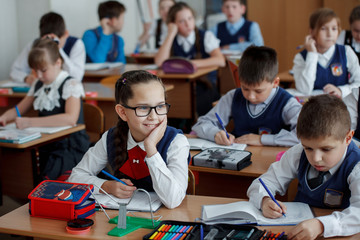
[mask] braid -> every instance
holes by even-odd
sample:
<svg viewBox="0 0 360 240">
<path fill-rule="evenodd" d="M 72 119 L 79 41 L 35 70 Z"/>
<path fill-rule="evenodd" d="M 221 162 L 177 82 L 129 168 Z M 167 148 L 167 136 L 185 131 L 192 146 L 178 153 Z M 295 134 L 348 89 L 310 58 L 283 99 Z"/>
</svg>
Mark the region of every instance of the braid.
<svg viewBox="0 0 360 240">
<path fill-rule="evenodd" d="M 196 59 L 200 59 L 202 58 L 201 49 L 200 37 L 199 30 L 196 26 L 195 29 L 195 37 L 196 35 L 195 43 L 196 53 L 194 58 Z"/>
<path fill-rule="evenodd" d="M 117 81 L 115 87 L 115 96 L 116 104 L 122 105 L 127 104 L 128 100 L 132 98 L 134 95 L 132 88 L 133 85 L 144 83 L 147 83 L 151 81 L 158 81 L 164 87 L 161 79 L 155 75 L 143 70 L 127 71 Z M 116 154 L 115 159 L 115 167 L 114 171 L 115 176 L 119 176 L 120 172 L 116 171 L 126 162 L 128 158 L 127 149 L 127 144 L 129 128 L 128 124 L 119 117 L 117 124 L 114 130 L 114 135 L 115 137 L 114 142 Z M 165 87 L 164 89 L 164 95 L 165 93 Z"/>
<path fill-rule="evenodd" d="M 129 128 L 126 122 L 125 122 L 119 117 L 115 130 L 114 129 L 115 135 L 114 143 L 115 145 L 115 166 L 114 173 L 116 177 L 120 177 L 119 175 L 120 171 L 115 171 L 120 168 L 126 161 L 128 157 L 127 151 L 123 151 L 128 149 L 127 148 L 127 144 L 128 132 Z"/>
</svg>

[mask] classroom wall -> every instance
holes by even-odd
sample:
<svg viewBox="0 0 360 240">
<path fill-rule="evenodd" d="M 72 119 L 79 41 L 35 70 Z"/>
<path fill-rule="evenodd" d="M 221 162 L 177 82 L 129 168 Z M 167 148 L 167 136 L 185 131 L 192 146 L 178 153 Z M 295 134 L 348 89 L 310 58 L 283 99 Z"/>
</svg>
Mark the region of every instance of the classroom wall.
<svg viewBox="0 0 360 240">
<path fill-rule="evenodd" d="M 1 18 L 0 25 L 0 30 L 1 34 L 0 35 L 0 79 L 4 79 L 8 78 L 8 71 L 14 59 L 14 52 L 17 52 L 18 47 L 17 45 L 18 41 L 17 30 L 16 32 L 17 27 L 16 6 L 16 2 L 12 0 L 0 0 L 0 14 Z"/>
</svg>

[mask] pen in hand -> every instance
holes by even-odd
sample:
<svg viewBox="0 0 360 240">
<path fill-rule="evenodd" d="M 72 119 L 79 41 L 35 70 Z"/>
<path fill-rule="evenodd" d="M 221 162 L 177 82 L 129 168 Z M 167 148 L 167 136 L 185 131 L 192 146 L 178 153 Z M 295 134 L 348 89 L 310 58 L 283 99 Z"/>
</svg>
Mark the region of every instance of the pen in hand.
<svg viewBox="0 0 360 240">
<path fill-rule="evenodd" d="M 276 200 L 270 191 L 262 180 L 263 179 L 259 178 L 260 183 L 261 183 L 269 195 L 272 200 L 281 208 L 279 209 L 282 209 L 280 205 Z M 283 216 L 286 217 L 286 216 L 282 211 Z"/>
<path fill-rule="evenodd" d="M 127 186 L 127 184 L 123 181 L 117 178 L 104 170 L 101 171 L 101 172 L 112 179 L 117 181 Z"/>
<path fill-rule="evenodd" d="M 228 139 L 230 139 L 230 137 L 222 121 L 220 117 L 216 112 L 215 114 L 221 127 L 225 132 Z"/>
<path fill-rule="evenodd" d="M 17 105 L 15 105 L 15 109 L 18 117 L 21 117 L 21 115 Z"/>
</svg>

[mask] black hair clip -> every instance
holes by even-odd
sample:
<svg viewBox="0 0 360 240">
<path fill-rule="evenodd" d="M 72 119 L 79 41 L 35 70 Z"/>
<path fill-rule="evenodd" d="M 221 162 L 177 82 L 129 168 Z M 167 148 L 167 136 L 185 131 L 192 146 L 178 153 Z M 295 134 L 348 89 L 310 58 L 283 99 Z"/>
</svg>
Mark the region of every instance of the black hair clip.
<svg viewBox="0 0 360 240">
<path fill-rule="evenodd" d="M 126 78 L 125 78 L 122 80 L 122 84 L 125 85 L 126 83 Z"/>
</svg>

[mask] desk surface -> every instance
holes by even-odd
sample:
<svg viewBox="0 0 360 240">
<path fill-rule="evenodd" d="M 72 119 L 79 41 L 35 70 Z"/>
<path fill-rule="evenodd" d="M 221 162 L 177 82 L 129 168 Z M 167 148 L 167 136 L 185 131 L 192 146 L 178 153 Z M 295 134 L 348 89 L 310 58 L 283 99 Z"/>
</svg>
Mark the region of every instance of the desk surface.
<svg viewBox="0 0 360 240">
<path fill-rule="evenodd" d="M 85 125 L 83 124 L 79 124 L 71 128 L 67 129 L 51 134 L 40 134 L 43 135 L 39 138 L 25 143 L 20 144 L 8 143 L 0 142 L 0 147 L 13 148 L 22 149 L 35 146 L 36 145 L 40 145 L 44 143 L 49 143 L 47 142 L 52 141 L 75 132 L 85 129 Z"/>
<path fill-rule="evenodd" d="M 285 151 L 289 148 L 285 147 L 281 147 L 261 146 L 249 146 L 244 150 L 250 151 L 252 154 L 251 158 L 252 164 L 239 171 L 220 169 L 203 167 L 195 166 L 189 166 L 190 169 L 194 171 L 212 173 L 223 174 L 243 176 L 258 177 L 262 174 L 266 172 L 269 167 L 275 160 L 277 154 L 282 151 Z M 191 151 L 192 156 L 200 151 Z"/>
<path fill-rule="evenodd" d="M 106 77 L 110 76 L 115 75 L 121 76 L 124 72 L 132 70 L 139 70 L 143 69 L 145 68 L 143 67 L 147 65 L 135 64 L 128 64 L 118 67 L 114 68 L 104 69 L 93 71 L 85 71 L 84 78 L 91 77 Z M 194 79 L 204 75 L 210 72 L 219 69 L 216 67 L 208 67 L 204 68 L 199 68 L 195 73 L 189 74 L 167 74 L 162 70 L 161 69 L 157 70 L 157 74 L 160 78 L 173 79 Z"/>
<path fill-rule="evenodd" d="M 107 219 L 102 212 L 96 212 L 95 216 L 92 217 L 95 223 L 90 232 L 85 235 L 72 235 L 65 232 L 66 221 L 42 219 L 42 218 L 30 217 L 28 211 L 28 204 L 23 206 L 1 217 L 0 218 L 0 232 L 12 234 L 52 239 L 118 239 L 120 238 L 108 236 L 107 233 L 108 232 L 115 227 L 115 225 L 107 223 Z M 242 199 L 211 197 L 188 195 L 179 207 L 171 210 L 164 207 L 161 207 L 156 213 L 156 215 L 162 215 L 164 220 L 194 221 L 196 218 L 201 216 L 201 206 L 205 204 L 220 204 L 234 202 Z M 127 235 L 121 238 L 127 240 L 138 240 L 151 231 L 148 229 L 139 229 L 134 232 Z M 267 230 L 280 232 L 283 231 L 288 231 L 294 226 L 266 226 Z M 332 210 L 322 209 L 313 209 L 316 216 L 329 214 Z M 109 210 L 108 213 L 110 217 L 114 217 L 117 215 L 117 211 L 113 210 Z M 360 234 L 354 235 L 356 236 L 345 238 L 331 238 L 334 239 L 359 239 Z M 148 217 L 149 214 L 141 213 L 135 213 L 139 216 L 144 216 Z M 265 229 L 265 227 L 258 227 L 261 229 Z"/>
</svg>

